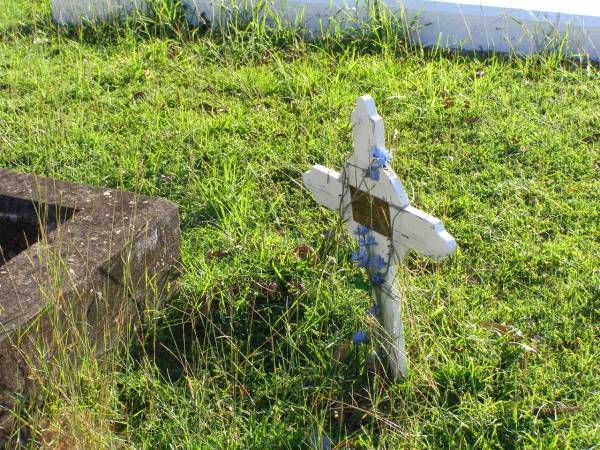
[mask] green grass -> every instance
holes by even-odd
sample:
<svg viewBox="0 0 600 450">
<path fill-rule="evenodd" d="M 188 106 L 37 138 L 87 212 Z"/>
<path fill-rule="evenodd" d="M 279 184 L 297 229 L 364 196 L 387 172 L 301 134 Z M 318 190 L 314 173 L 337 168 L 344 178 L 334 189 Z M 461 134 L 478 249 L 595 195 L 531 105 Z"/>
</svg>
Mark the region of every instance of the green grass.
<svg viewBox="0 0 600 450">
<path fill-rule="evenodd" d="M 239 27 L 222 36 L 189 31 L 177 21 L 65 30 L 51 25 L 48 4 L 39 1 L 11 0 L 0 9 L 0 167 L 165 197 L 179 205 L 183 222 L 181 293 L 158 313 L 144 343 L 115 353 L 112 366 L 88 364 L 46 381 L 42 405 L 17 412 L 31 428 L 32 441 L 56 448 L 317 448 L 326 434 L 338 448 L 588 448 L 600 442 L 598 346 L 599 240 L 600 74 L 596 68 L 569 63 L 554 55 L 526 58 L 453 54 L 409 48 L 383 28 L 348 42 L 336 37 L 310 43 L 291 32 Z M 411 254 L 401 274 L 410 369 L 408 379 L 396 384 L 384 379 L 367 361 L 368 348 L 347 345 L 352 332 L 367 327 L 368 295 L 353 282 L 360 273 L 348 260 L 353 247 L 335 213 L 320 209 L 301 186 L 301 174 L 316 162 L 339 168 L 352 149 L 350 115 L 357 95 L 372 94 L 385 121 L 387 142 L 394 153 L 393 165 L 415 205 L 441 218 L 458 243 L 458 253 L 441 263 Z M 315 248 L 308 258 L 298 257 L 299 245 Z M 514 332 L 493 332 L 493 326 Z"/>
</svg>

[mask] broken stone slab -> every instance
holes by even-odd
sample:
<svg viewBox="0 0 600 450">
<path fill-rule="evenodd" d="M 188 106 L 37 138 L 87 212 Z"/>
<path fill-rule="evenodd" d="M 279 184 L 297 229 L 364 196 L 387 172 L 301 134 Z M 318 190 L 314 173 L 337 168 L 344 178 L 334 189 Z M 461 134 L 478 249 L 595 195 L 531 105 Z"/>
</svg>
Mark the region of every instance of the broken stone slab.
<svg viewBox="0 0 600 450">
<path fill-rule="evenodd" d="M 54 348 L 68 348 L 70 342 L 83 338 L 98 354 L 118 340 L 123 333 L 142 320 L 146 311 L 153 311 L 171 292 L 179 258 L 180 230 L 178 208 L 169 201 L 116 190 L 69 183 L 53 179 L 0 169 L 0 445 L 13 426 L 10 410 L 14 407 L 16 396 L 27 396 L 32 383 L 28 380 L 32 366 L 39 362 L 39 348 L 45 348 L 45 357 L 51 357 Z"/>
</svg>

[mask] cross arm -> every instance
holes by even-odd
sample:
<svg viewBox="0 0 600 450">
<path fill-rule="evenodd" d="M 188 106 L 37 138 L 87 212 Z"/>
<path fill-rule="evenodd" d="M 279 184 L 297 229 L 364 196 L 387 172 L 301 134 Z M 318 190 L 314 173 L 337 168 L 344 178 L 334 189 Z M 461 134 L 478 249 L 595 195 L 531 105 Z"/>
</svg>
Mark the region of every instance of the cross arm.
<svg viewBox="0 0 600 450">
<path fill-rule="evenodd" d="M 409 248 L 427 256 L 437 259 L 441 259 L 449 255 L 455 251 L 456 247 L 456 242 L 453 236 L 448 233 L 440 220 L 412 206 L 409 206 L 392 214 L 393 240 L 395 244 Z"/>
<path fill-rule="evenodd" d="M 340 206 L 343 193 L 343 185 L 340 173 L 321 165 L 314 165 L 311 169 L 303 174 L 303 181 L 305 186 L 311 193 L 317 203 L 330 209 L 338 210 Z"/>
</svg>

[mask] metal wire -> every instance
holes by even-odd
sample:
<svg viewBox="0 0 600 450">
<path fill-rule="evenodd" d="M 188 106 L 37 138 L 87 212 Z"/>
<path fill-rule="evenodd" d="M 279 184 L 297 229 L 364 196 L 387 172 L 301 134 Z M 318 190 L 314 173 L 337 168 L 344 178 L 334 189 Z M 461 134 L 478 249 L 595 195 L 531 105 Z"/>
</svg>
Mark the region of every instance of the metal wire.
<svg viewBox="0 0 600 450">
<path fill-rule="evenodd" d="M 347 171 L 351 169 L 355 170 L 354 175 L 354 179 L 361 179 L 357 186 L 353 187 L 371 195 L 371 189 L 366 185 L 367 171 L 360 167 L 347 161 L 343 166 L 341 173 L 342 192 L 340 196 L 338 211 L 347 224 L 349 221 L 347 214 L 349 208 L 352 209 L 352 200 L 349 192 L 350 188 L 349 177 Z M 392 237 L 388 238 L 384 237 L 389 241 L 386 268 L 383 274 L 386 280 L 379 288 L 385 295 L 399 303 L 401 302 L 400 296 L 393 287 L 394 280 L 388 280 L 388 274 L 392 263 L 399 263 L 399 260 L 395 261 L 393 259 L 396 255 L 396 250 L 394 246 L 393 233 L 394 227 L 400 214 L 405 208 L 385 202 L 389 209 L 394 211 L 390 219 L 391 223 L 389 225 L 392 232 Z M 358 175 L 360 171 L 360 178 Z"/>
</svg>

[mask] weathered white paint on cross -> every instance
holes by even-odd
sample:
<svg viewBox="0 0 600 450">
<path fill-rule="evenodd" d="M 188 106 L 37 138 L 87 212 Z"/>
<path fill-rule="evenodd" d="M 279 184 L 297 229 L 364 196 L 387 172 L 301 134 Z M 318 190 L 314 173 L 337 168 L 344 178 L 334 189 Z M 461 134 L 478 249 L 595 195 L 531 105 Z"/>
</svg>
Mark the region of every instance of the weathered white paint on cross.
<svg viewBox="0 0 600 450">
<path fill-rule="evenodd" d="M 390 166 L 381 167 L 377 157 L 385 149 L 383 120 L 377 112 L 373 99 L 369 96 L 358 97 L 352 117 L 354 152 L 344 165 L 341 173 L 320 165 L 313 166 L 303 177 L 304 183 L 319 204 L 339 212 L 363 248 L 371 257 L 379 255 L 384 259 L 379 261 L 383 267 L 376 268 L 382 279 L 372 285 L 371 293 L 378 308 L 378 317 L 387 335 L 383 346 L 387 355 L 391 371 L 396 378 L 406 376 L 407 368 L 400 299 L 396 278 L 397 266 L 410 249 L 436 259 L 442 258 L 452 253 L 456 247 L 455 239 L 445 230 L 440 220 L 410 205 L 404 187 Z M 365 235 L 356 235 L 360 225 L 369 227 L 370 242 L 365 246 Z"/>
</svg>

